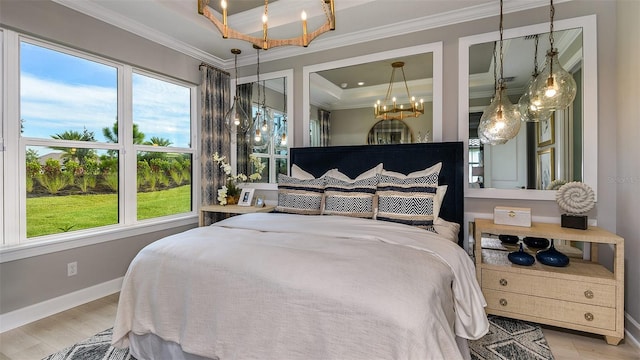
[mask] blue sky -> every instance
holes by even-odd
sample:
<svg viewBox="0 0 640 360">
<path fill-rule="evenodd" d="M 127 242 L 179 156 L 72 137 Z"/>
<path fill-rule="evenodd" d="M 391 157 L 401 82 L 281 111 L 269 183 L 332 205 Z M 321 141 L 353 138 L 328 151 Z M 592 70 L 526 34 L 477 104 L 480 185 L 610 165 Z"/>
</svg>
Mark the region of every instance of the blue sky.
<svg viewBox="0 0 640 360">
<path fill-rule="evenodd" d="M 54 135 L 70 130 L 82 132 L 84 128 L 93 132 L 97 141 L 106 141 L 102 133 L 102 127 L 112 127 L 117 117 L 117 68 L 22 42 L 20 57 L 21 75 L 20 73 L 21 113 L 20 117 L 24 120 L 24 137 L 50 138 Z M 190 141 L 190 98 L 189 88 L 177 85 L 139 74 L 133 74 L 133 119 L 147 140 L 154 136 L 169 139 L 173 146 L 187 147 Z"/>
</svg>

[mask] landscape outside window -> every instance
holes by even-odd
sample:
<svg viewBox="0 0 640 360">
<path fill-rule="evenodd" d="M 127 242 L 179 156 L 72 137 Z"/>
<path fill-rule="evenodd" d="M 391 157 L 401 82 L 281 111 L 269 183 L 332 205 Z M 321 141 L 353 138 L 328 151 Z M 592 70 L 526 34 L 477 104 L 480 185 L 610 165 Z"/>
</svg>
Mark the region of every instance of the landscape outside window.
<svg viewBox="0 0 640 360">
<path fill-rule="evenodd" d="M 192 87 L 178 84 L 151 74 L 140 74 L 130 71 L 132 90 L 124 92 L 118 80 L 124 66 L 85 54 L 54 48 L 34 42 L 20 41 L 20 149 L 24 152 L 25 166 L 26 234 L 27 238 L 112 225 L 123 222 L 120 197 L 123 193 L 123 184 L 135 183 L 137 195 L 137 219 L 142 220 L 192 211 L 192 190 L 191 105 Z M 118 99 L 118 93 L 130 93 L 131 113 L 127 115 Z M 118 139 L 118 127 L 129 126 L 133 129 L 133 137 L 125 140 Z M 127 174 L 120 169 L 133 168 L 122 165 L 135 162 L 138 174 Z M 126 146 L 132 146 L 136 150 L 130 154 L 123 151 Z M 136 182 L 124 180 L 135 176 Z"/>
<path fill-rule="evenodd" d="M 281 132 L 283 128 L 286 134 L 286 115 L 268 107 L 267 110 L 274 123 L 274 128 L 273 133 L 266 136 L 263 135 L 259 140 L 254 137 L 251 131 L 249 137 L 251 143 L 253 155 L 260 159 L 264 167 L 260 178 L 257 182 L 268 183 L 276 183 L 278 174 L 288 174 L 288 143 L 282 141 Z M 252 117 L 255 118 L 259 107 L 252 106 Z M 252 168 L 248 170 L 251 174 L 256 169 Z"/>
</svg>

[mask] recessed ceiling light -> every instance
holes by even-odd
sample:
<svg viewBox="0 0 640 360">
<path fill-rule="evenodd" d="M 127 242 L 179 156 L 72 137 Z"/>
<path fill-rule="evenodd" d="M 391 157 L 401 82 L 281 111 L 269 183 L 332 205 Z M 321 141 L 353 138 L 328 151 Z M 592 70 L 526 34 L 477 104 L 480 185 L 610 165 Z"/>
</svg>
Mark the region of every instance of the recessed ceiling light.
<svg viewBox="0 0 640 360">
<path fill-rule="evenodd" d="M 363 86 L 365 83 L 361 81 L 357 83 L 359 86 Z"/>
<path fill-rule="evenodd" d="M 343 88 L 347 88 L 348 84 L 346 83 L 342 83 L 340 84 L 341 88 L 345 89 Z"/>
</svg>

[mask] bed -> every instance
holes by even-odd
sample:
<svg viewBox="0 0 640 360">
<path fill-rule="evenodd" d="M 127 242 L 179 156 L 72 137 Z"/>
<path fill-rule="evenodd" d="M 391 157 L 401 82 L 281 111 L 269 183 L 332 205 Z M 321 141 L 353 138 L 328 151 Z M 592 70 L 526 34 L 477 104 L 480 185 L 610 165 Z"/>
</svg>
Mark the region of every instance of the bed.
<svg viewBox="0 0 640 360">
<path fill-rule="evenodd" d="M 440 143 L 291 149 L 290 164 L 305 171 L 309 185 L 322 180 L 322 215 L 310 215 L 287 211 L 286 195 L 299 194 L 301 189 L 287 190 L 287 177 L 280 178 L 279 213 L 259 213 L 242 215 L 161 239 L 142 249 L 132 262 L 123 281 L 112 341 L 115 347 L 128 347 L 137 359 L 457 359 L 470 358 L 465 339 L 480 339 L 489 329 L 484 309 L 485 302 L 476 280 L 473 263 L 461 246 L 462 238 L 459 231 L 436 230 L 459 228 L 463 217 L 462 172 L 462 143 Z M 374 199 L 374 205 L 384 209 L 383 175 L 408 174 L 414 172 L 436 181 L 437 188 L 448 185 L 440 201 L 437 219 L 428 217 L 409 226 L 402 216 L 386 221 L 384 210 L 373 212 L 374 220 L 363 206 Z M 436 189 L 431 182 L 427 195 L 429 208 L 436 197 Z M 340 179 L 342 175 L 358 188 L 340 188 Z M 411 189 L 425 185 L 402 178 L 404 186 Z M 355 207 L 339 216 L 346 200 Z M 373 170 L 377 179 L 372 191 L 368 176 Z M 314 200 L 315 190 L 303 193 Z M 395 199 L 396 192 L 386 196 Z"/>
</svg>

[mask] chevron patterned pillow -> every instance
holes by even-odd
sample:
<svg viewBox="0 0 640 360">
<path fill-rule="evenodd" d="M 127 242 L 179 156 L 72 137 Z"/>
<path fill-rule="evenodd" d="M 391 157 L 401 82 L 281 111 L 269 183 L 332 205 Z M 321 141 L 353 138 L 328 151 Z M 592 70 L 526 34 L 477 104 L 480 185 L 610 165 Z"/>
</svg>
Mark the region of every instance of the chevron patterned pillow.
<svg viewBox="0 0 640 360">
<path fill-rule="evenodd" d="M 380 177 L 377 189 L 378 201 L 378 210 L 376 219 L 386 221 L 396 222 L 419 227 L 431 231 L 435 232 L 433 227 L 434 217 L 434 203 L 438 186 L 438 182 L 439 172 L 432 172 L 423 176 L 411 177 L 400 174 L 387 172 L 383 172 Z"/>
<path fill-rule="evenodd" d="M 377 174 L 371 177 L 348 181 L 327 176 L 327 181 L 325 189 L 325 203 L 323 211 L 323 215 L 339 215 L 366 218 L 373 218 L 374 210 L 376 207 L 376 199 L 375 194 L 379 175 Z"/>
<path fill-rule="evenodd" d="M 283 174 L 279 174 L 278 179 L 278 204 L 275 210 L 279 212 L 308 215 L 320 215 L 323 202 L 323 196 L 326 179 L 323 177 L 315 179 L 300 179 L 288 176 Z"/>
</svg>

